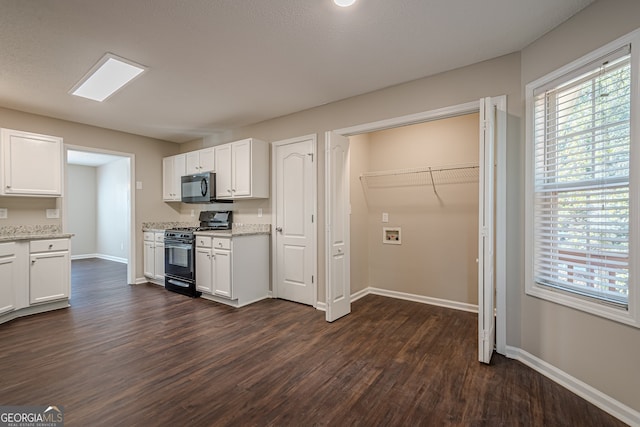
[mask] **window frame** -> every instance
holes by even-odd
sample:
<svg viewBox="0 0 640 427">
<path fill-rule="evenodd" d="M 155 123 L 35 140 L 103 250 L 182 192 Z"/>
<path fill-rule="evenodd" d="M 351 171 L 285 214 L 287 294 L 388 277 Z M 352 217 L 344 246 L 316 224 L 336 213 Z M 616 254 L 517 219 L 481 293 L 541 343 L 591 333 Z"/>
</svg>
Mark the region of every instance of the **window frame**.
<svg viewBox="0 0 640 427">
<path fill-rule="evenodd" d="M 525 294 L 632 326 L 640 328 L 640 259 L 640 232 L 640 164 L 640 100 L 640 36 L 640 29 L 620 38 L 530 83 L 525 86 L 525 116 L 526 120 L 525 143 Z M 627 308 L 591 297 L 585 297 L 575 293 L 535 283 L 534 255 L 535 233 L 535 220 L 534 215 L 535 203 L 534 180 L 535 142 L 534 135 L 535 93 L 542 87 L 551 85 L 556 81 L 570 80 L 572 75 L 597 60 L 611 54 L 627 45 L 631 45 L 631 81 L 629 179 L 629 274 Z"/>
</svg>

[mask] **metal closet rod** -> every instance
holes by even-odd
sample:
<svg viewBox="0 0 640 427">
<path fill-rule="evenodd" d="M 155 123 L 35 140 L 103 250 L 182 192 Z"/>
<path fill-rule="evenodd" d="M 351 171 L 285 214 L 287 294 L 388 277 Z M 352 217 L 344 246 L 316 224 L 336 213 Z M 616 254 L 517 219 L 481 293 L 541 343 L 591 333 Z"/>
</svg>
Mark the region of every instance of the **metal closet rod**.
<svg viewBox="0 0 640 427">
<path fill-rule="evenodd" d="M 417 173 L 424 173 L 428 172 L 432 174 L 434 172 L 439 172 L 459 170 L 472 169 L 478 169 L 479 165 L 472 164 L 474 165 L 462 165 L 446 167 L 445 166 L 435 167 L 428 167 L 412 168 L 393 170 L 385 171 L 367 172 L 360 175 L 360 179 L 368 177 L 391 176 L 408 174 Z"/>
</svg>

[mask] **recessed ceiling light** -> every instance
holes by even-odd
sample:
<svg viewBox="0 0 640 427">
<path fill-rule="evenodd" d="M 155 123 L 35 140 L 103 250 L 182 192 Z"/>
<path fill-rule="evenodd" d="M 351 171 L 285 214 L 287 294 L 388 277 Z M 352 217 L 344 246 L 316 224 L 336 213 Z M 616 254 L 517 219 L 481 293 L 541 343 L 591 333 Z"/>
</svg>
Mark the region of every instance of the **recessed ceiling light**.
<svg viewBox="0 0 640 427">
<path fill-rule="evenodd" d="M 354 4 L 356 0 L 333 0 L 335 4 L 341 7 L 346 7 L 350 6 Z"/>
<path fill-rule="evenodd" d="M 71 94 L 102 102 L 140 74 L 145 71 L 145 67 L 128 60 L 109 53 L 107 53 L 89 71 L 70 91 Z"/>
</svg>

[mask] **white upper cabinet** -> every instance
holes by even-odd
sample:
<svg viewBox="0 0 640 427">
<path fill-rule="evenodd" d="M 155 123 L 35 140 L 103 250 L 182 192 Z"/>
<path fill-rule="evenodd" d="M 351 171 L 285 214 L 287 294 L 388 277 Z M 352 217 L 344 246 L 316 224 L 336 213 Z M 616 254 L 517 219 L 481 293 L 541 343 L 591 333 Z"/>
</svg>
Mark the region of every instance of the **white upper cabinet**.
<svg viewBox="0 0 640 427">
<path fill-rule="evenodd" d="M 187 153 L 186 154 L 186 174 L 195 174 L 207 172 L 215 172 L 215 151 L 213 147 L 203 149 Z"/>
<path fill-rule="evenodd" d="M 216 196 L 221 199 L 269 198 L 269 144 L 263 141 L 250 138 L 215 147 L 216 173 Z"/>
<path fill-rule="evenodd" d="M 1 170 L 0 177 L 2 184 L 0 191 L 0 195 L 31 196 L 41 196 L 58 197 L 62 195 L 63 170 L 63 138 L 7 129 L 1 129 Z"/>
<path fill-rule="evenodd" d="M 231 189 L 232 185 L 231 156 L 231 144 L 226 144 L 215 147 L 216 167 L 216 195 L 218 199 L 232 198 L 232 193 Z"/>
<path fill-rule="evenodd" d="M 186 175 L 186 167 L 185 154 L 182 154 L 163 158 L 163 201 L 181 201 L 181 177 Z"/>
</svg>

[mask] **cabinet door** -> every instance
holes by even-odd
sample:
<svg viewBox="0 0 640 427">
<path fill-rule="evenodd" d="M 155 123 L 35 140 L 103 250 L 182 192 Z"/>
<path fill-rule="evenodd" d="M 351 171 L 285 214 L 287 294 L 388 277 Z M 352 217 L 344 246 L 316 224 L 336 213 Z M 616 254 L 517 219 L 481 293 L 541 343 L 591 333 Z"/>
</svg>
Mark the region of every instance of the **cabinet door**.
<svg viewBox="0 0 640 427">
<path fill-rule="evenodd" d="M 164 273 L 165 269 L 164 262 L 164 244 L 158 243 L 156 241 L 154 251 L 155 256 L 154 269 L 154 278 L 159 281 L 164 281 Z"/>
<path fill-rule="evenodd" d="M 231 168 L 232 172 L 232 193 L 234 197 L 251 196 L 251 175 L 252 171 L 251 158 L 251 140 L 244 140 L 232 144 L 232 164 Z"/>
<path fill-rule="evenodd" d="M 213 263 L 214 265 L 211 249 L 209 248 L 199 248 L 197 247 L 195 252 L 196 274 L 196 288 L 198 291 L 205 292 L 210 294 L 213 293 L 212 279 Z"/>
<path fill-rule="evenodd" d="M 173 190 L 174 196 L 174 201 L 181 201 L 181 177 L 186 175 L 186 156 L 183 154 L 172 157 L 174 158 Z"/>
<path fill-rule="evenodd" d="M 144 241 L 144 248 L 143 252 L 144 258 L 144 276 L 152 278 L 155 276 L 155 246 L 154 242 L 150 241 Z"/>
<path fill-rule="evenodd" d="M 231 183 L 232 185 L 231 172 L 231 144 L 225 144 L 220 146 L 215 147 L 216 177 L 216 196 L 219 198 L 231 198 L 232 194 Z"/>
<path fill-rule="evenodd" d="M 225 250 L 214 250 L 215 264 L 214 294 L 233 299 L 233 295 L 231 271 L 231 251 Z"/>
<path fill-rule="evenodd" d="M 2 279 L 0 282 L 0 314 L 6 313 L 15 309 L 15 292 L 14 287 L 17 281 L 16 266 L 16 257 L 14 253 L 6 256 L 0 256 L 0 276 Z"/>
<path fill-rule="evenodd" d="M 186 156 L 183 154 L 180 155 L 163 158 L 163 201 L 181 201 L 181 177 L 186 175 Z"/>
<path fill-rule="evenodd" d="M 167 157 L 163 159 L 163 201 L 173 201 L 175 196 L 174 191 L 174 157 Z"/>
<path fill-rule="evenodd" d="M 198 151 L 186 153 L 186 175 L 192 174 L 196 174 L 201 172 L 200 161 L 200 156 Z"/>
<path fill-rule="evenodd" d="M 205 149 L 199 150 L 199 154 L 200 172 L 215 172 L 215 152 L 214 147 L 210 147 Z"/>
<path fill-rule="evenodd" d="M 58 196 L 62 195 L 62 138 L 3 129 L 2 134 L 2 146 L 4 163 L 3 192 L 9 195 L 27 195 Z"/>
<path fill-rule="evenodd" d="M 69 291 L 70 279 L 69 272 L 70 268 L 69 255 L 69 251 L 57 252 L 34 254 L 30 254 L 30 304 L 51 301 L 69 297 Z"/>
</svg>

